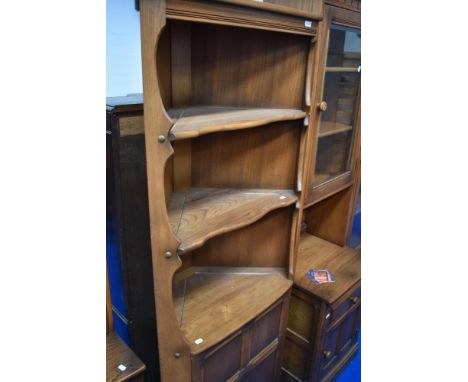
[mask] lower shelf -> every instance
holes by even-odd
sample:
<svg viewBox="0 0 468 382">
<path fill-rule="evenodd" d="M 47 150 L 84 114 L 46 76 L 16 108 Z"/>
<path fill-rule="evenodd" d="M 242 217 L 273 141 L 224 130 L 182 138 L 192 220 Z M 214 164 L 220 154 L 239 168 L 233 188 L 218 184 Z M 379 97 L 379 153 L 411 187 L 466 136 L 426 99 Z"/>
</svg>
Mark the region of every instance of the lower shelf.
<svg viewBox="0 0 468 382">
<path fill-rule="evenodd" d="M 292 281 L 287 279 L 284 269 L 272 268 L 192 267 L 174 276 L 174 300 L 177 311 L 177 315 L 182 332 L 190 344 L 192 356 L 198 354 L 225 339 L 267 309 L 289 290 L 292 285 Z"/>
</svg>

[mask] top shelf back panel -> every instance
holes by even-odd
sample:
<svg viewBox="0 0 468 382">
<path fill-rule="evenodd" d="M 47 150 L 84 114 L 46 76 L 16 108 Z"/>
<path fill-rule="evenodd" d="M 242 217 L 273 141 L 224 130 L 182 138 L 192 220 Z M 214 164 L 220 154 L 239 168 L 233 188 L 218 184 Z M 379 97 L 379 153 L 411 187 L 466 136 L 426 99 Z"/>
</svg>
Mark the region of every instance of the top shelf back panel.
<svg viewBox="0 0 468 382">
<path fill-rule="evenodd" d="M 170 114 L 172 109 L 203 108 L 207 107 L 281 109 L 303 110 L 305 103 L 307 63 L 310 41 L 310 37 L 227 26 L 175 20 L 168 20 L 159 40 L 157 51 L 157 67 L 160 92 L 164 107 Z"/>
<path fill-rule="evenodd" d="M 168 113 L 172 120 L 173 124 L 171 131 L 171 140 L 194 138 L 207 133 L 244 129 L 264 125 L 275 122 L 300 119 L 306 116 L 304 111 L 293 109 L 249 109 L 226 107 L 209 107 L 193 107 L 177 109 L 169 109 Z"/>
<path fill-rule="evenodd" d="M 316 34 L 317 30 L 317 22 L 312 19 L 322 19 L 322 7 L 316 4 L 321 0 L 309 0 L 305 3 L 314 3 L 312 7 L 307 5 L 301 9 L 297 7 L 290 7 L 279 4 L 272 4 L 278 0 L 263 3 L 247 0 L 212 1 L 174 0 L 167 0 L 167 7 L 166 14 L 168 19 L 182 20 L 222 25 L 238 26 L 243 28 L 269 30 L 274 31 L 312 36 Z"/>
</svg>

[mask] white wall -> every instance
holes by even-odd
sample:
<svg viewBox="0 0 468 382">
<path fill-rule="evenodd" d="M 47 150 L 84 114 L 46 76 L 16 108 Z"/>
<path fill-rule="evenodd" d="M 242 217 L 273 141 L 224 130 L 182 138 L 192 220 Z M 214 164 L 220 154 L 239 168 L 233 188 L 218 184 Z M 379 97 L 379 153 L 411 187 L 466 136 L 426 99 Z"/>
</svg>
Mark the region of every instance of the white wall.
<svg viewBox="0 0 468 382">
<path fill-rule="evenodd" d="M 140 14 L 135 8 L 135 0 L 106 0 L 106 96 L 121 96 L 131 93 L 137 93 L 142 92 L 141 58 L 140 39 Z"/>
</svg>

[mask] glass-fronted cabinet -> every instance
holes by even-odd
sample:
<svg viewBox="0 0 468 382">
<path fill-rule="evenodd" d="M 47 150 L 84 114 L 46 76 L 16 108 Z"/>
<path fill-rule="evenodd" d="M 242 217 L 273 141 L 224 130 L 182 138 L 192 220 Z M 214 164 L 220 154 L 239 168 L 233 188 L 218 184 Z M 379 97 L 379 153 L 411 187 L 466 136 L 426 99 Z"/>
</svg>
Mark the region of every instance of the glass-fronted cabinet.
<svg viewBox="0 0 468 382">
<path fill-rule="evenodd" d="M 332 22 L 329 29 L 328 38 L 328 46 L 323 85 L 322 101 L 318 106 L 321 111 L 321 117 L 318 125 L 315 167 L 309 190 L 309 201 L 314 190 L 328 184 L 327 188 L 331 190 L 333 181 L 343 184 L 344 175 L 348 175 L 350 181 L 352 151 L 356 127 L 356 119 L 360 106 L 361 41 L 361 30 L 336 24 Z"/>
</svg>

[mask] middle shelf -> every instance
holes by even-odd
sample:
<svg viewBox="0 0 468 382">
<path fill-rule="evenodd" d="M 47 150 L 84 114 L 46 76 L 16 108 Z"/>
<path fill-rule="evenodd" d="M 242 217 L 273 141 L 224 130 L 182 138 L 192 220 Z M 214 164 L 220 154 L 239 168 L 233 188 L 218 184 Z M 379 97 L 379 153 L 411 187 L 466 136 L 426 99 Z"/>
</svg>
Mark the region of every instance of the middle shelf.
<svg viewBox="0 0 468 382">
<path fill-rule="evenodd" d="M 189 341 L 192 355 L 197 354 L 222 341 L 270 307 L 288 291 L 292 284 L 286 277 L 284 269 L 274 268 L 208 267 L 192 267 L 175 275 L 173 292 L 177 318 L 185 337 Z"/>
<path fill-rule="evenodd" d="M 170 223 L 174 232 L 180 241 L 179 253 L 185 253 L 200 247 L 209 239 L 216 236 L 248 225 L 258 220 L 272 210 L 294 204 L 297 200 L 295 193 L 291 190 L 249 189 L 215 188 L 191 188 L 185 191 L 172 193 L 168 211 Z"/>
<path fill-rule="evenodd" d="M 169 109 L 167 112 L 173 123 L 170 134 L 172 140 L 184 139 L 197 137 L 204 134 L 222 131 L 236 130 L 255 127 L 275 122 L 300 119 L 305 117 L 306 113 L 302 110 L 290 109 L 260 108 L 245 108 L 231 107 L 209 106 L 196 106 L 187 108 Z"/>
</svg>

